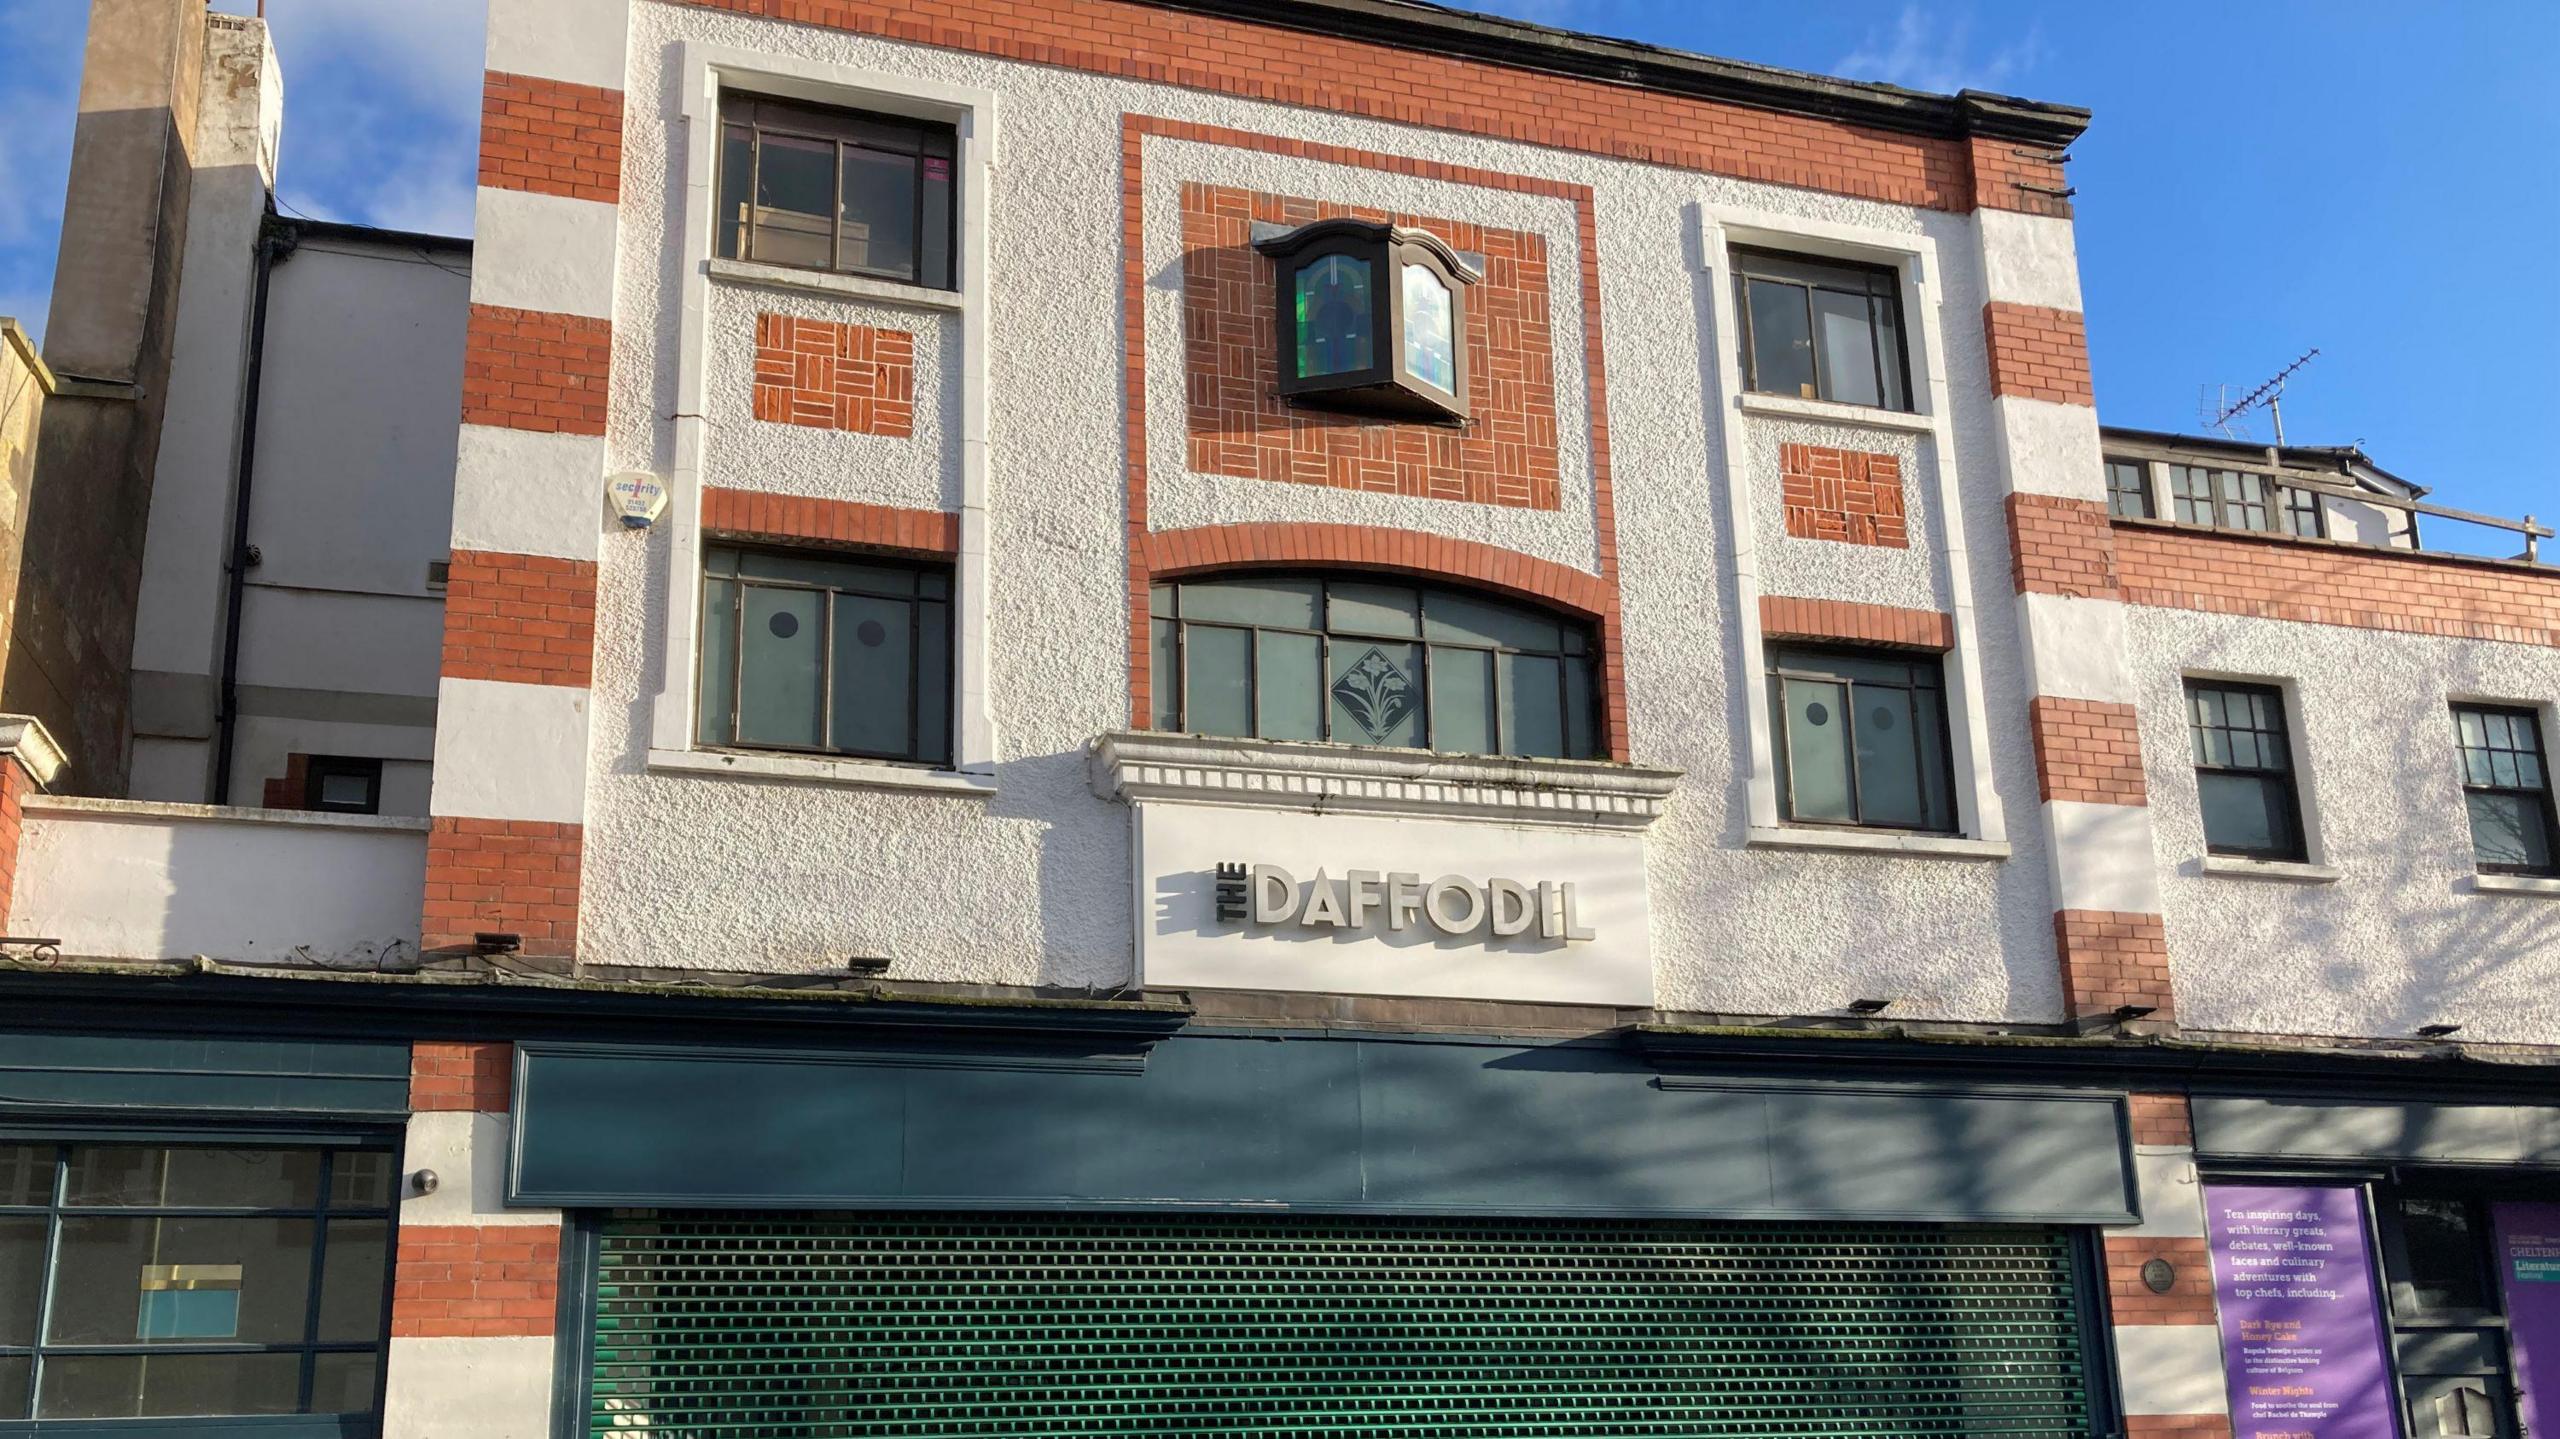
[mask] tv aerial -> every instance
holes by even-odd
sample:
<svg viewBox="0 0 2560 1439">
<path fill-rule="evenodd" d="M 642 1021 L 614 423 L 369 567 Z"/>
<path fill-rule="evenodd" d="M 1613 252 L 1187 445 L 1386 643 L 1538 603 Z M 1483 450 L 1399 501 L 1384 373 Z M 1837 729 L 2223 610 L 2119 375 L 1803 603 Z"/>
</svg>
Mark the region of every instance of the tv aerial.
<svg viewBox="0 0 2560 1439">
<path fill-rule="evenodd" d="M 2274 442 L 2279 448 L 2285 444 L 2281 402 L 2288 380 L 2322 352 L 2315 346 L 2305 352 L 2272 377 L 2235 400 L 2229 396 L 2229 386 L 2220 386 L 2200 399 L 2200 410 L 2205 428 L 2220 432 L 2226 438 L 2252 442 L 2245 416 L 2262 405 L 2270 415 L 2274 431 Z"/>
</svg>

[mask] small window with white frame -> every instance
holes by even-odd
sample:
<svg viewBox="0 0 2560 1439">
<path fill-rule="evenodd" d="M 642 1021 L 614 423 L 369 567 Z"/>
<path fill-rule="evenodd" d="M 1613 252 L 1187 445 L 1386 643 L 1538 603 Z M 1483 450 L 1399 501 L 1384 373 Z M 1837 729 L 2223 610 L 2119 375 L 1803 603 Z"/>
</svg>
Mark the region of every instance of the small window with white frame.
<svg viewBox="0 0 2560 1439">
<path fill-rule="evenodd" d="M 734 92 L 722 96 L 714 253 L 721 258 L 866 276 L 944 290 L 954 288 L 957 133 L 949 124 Z"/>
<path fill-rule="evenodd" d="M 1732 249 L 1746 390 L 1908 412 L 1913 409 L 1898 272 L 1890 267 L 1738 247 Z"/>
</svg>

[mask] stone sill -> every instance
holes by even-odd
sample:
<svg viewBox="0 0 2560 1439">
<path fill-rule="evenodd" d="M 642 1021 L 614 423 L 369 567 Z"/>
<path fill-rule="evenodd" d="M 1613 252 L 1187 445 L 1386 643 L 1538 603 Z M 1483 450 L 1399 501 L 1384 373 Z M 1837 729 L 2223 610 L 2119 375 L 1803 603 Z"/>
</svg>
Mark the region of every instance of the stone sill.
<svg viewBox="0 0 2560 1439">
<path fill-rule="evenodd" d="M 2310 863 L 2258 860 L 2234 856 L 2208 854 L 2199 861 L 2199 872 L 2206 875 L 2312 884 L 2337 882 L 2342 876 L 2342 871 L 2334 867 Z"/>
<path fill-rule="evenodd" d="M 2476 874 L 2471 877 L 2470 886 L 2473 892 L 2505 896 L 2530 896 L 2560 899 L 2560 877 L 2495 874 Z"/>
<path fill-rule="evenodd" d="M 649 772 L 985 797 L 995 795 L 998 786 L 993 775 L 892 764 L 887 762 L 804 755 L 716 751 L 650 749 L 646 762 Z"/>
<path fill-rule="evenodd" d="M 1232 805 L 1584 828 L 1643 829 L 1660 815 L 1676 788 L 1681 771 L 1612 762 L 1460 755 L 1321 742 L 1276 741 L 1132 731 L 1104 734 L 1089 749 L 1089 772 L 1094 791 L 1106 799 Z"/>
<path fill-rule="evenodd" d="M 855 275 L 794 268 L 713 257 L 704 261 L 706 275 L 717 281 L 818 294 L 832 298 L 873 301 L 902 307 L 956 312 L 965 308 L 965 299 L 960 293 Z"/>
<path fill-rule="evenodd" d="M 1745 833 L 1747 848 L 1805 850 L 1945 859 L 2000 862 L 2012 857 L 2009 842 L 1948 835 L 1918 834 L 1876 830 L 1833 829 L 1805 826 L 1753 827 Z"/>
<path fill-rule="evenodd" d="M 1889 410 L 1883 408 L 1747 391 L 1738 397 L 1738 407 L 1745 412 L 1773 417 L 1838 423 L 1859 427 L 1921 433 L 1933 432 L 1937 424 L 1933 416 L 1923 413 Z"/>
<path fill-rule="evenodd" d="M 30 816 L 108 821 L 182 821 L 421 833 L 429 832 L 432 822 L 424 816 L 393 816 L 82 797 L 30 794 L 23 799 L 23 811 Z"/>
</svg>

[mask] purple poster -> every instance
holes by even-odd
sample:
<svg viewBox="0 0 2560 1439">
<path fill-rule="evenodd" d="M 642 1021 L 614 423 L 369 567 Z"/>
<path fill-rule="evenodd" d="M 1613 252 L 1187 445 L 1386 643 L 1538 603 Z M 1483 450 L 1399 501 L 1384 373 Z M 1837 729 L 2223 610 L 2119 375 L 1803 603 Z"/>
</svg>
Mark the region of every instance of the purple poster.
<svg viewBox="0 0 2560 1439">
<path fill-rule="evenodd" d="M 2213 1185 L 2206 1188 L 2208 1236 L 2235 1439 L 2396 1439 L 2399 1434 L 2360 1190 L 2347 1187 Z"/>
<path fill-rule="evenodd" d="M 2502 1202 L 2491 1205 L 2501 1285 L 2504 1297 L 2522 1420 L 2527 1434 L 2542 1434 L 2545 1410 L 2552 1425 L 2560 1426 L 2560 1203 Z M 2539 1404 L 2539 1391 L 2547 1384 L 2556 1392 L 2550 1406 Z"/>
</svg>

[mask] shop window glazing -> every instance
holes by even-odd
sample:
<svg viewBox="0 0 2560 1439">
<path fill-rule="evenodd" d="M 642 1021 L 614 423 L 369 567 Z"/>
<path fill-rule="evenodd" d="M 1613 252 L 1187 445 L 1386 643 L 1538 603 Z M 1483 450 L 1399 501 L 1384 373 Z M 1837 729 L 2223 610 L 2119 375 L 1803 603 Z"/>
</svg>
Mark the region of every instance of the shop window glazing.
<svg viewBox="0 0 2560 1439">
<path fill-rule="evenodd" d="M 0 1420 L 99 1420 L 372 1412 L 387 1316 L 394 1164 L 388 1150 L 194 1147 L 0 1141 Z"/>
</svg>

